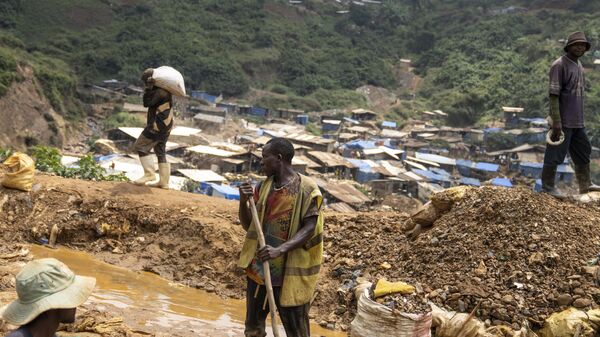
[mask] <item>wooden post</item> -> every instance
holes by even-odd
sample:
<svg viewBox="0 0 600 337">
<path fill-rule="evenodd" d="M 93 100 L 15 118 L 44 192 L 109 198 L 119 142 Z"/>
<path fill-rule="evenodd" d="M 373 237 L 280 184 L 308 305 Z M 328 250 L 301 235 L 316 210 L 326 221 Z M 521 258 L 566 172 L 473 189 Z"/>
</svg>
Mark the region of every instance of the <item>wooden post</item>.
<svg viewBox="0 0 600 337">
<path fill-rule="evenodd" d="M 269 262 L 264 260 L 263 265 L 265 283 L 269 305 L 273 333 L 275 337 L 279 337 L 279 332 L 277 329 L 276 315 L 277 309 L 275 302 L 272 285 L 271 279 Z M 254 200 L 251 195 L 248 200 L 249 200 L 252 217 L 257 233 L 258 240 L 259 244 L 259 248 L 263 248 L 266 244 L 264 236 L 256 207 Z"/>
</svg>

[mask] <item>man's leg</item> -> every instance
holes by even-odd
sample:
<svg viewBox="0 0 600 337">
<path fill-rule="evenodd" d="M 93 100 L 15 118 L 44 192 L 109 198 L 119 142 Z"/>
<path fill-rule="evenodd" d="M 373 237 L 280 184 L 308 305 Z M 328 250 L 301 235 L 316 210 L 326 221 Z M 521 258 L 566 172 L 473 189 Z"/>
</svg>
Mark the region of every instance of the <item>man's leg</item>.
<svg viewBox="0 0 600 337">
<path fill-rule="evenodd" d="M 155 180 L 154 164 L 150 155 L 150 151 L 155 144 L 155 141 L 147 138 L 143 135 L 140 135 L 136 141 L 134 145 L 134 150 L 138 153 L 140 161 L 144 171 L 144 175 L 140 178 L 133 182 L 138 185 L 143 185 L 148 182 Z"/>
<path fill-rule="evenodd" d="M 167 161 L 166 156 L 166 142 L 160 141 L 155 144 L 154 149 L 156 155 L 158 160 L 159 172 L 159 178 L 160 176 L 159 182 L 147 184 L 150 186 L 155 187 L 159 187 L 168 189 L 169 185 L 170 173 L 170 169 L 171 171 L 170 165 Z"/>
<path fill-rule="evenodd" d="M 581 129 L 575 129 L 569 149 L 569 152 L 575 166 L 575 173 L 579 188 L 579 192 L 582 194 L 587 193 L 590 191 L 600 191 L 600 186 L 594 185 L 591 180 L 590 159 L 592 148 L 584 128 Z"/>
<path fill-rule="evenodd" d="M 267 335 L 265 329 L 265 322 L 269 311 L 268 308 L 268 304 L 264 310 L 263 306 L 266 296 L 266 286 L 260 286 L 250 278 L 247 278 L 246 307 L 245 332 L 244 330 L 245 337 L 264 337 Z"/>
<path fill-rule="evenodd" d="M 569 148 L 572 133 L 572 129 L 564 128 L 563 130 L 565 137 L 565 139 L 561 145 L 554 145 L 546 144 L 546 148 L 545 153 L 541 179 L 542 181 L 542 191 L 547 193 L 557 198 L 562 199 L 566 197 L 555 188 L 555 182 L 557 166 L 563 163 Z"/>
<path fill-rule="evenodd" d="M 283 325 L 286 332 L 287 337 L 310 337 L 310 327 L 309 316 L 310 304 L 309 303 L 300 306 L 290 307 L 280 307 L 279 310 L 281 320 Z"/>
</svg>

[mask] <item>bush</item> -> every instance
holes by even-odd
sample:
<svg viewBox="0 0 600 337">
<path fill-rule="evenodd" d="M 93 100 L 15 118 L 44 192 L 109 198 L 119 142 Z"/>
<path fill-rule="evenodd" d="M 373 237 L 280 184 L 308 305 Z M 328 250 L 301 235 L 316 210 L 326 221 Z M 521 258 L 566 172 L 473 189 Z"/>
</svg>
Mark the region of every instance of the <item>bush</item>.
<svg viewBox="0 0 600 337">
<path fill-rule="evenodd" d="M 487 135 L 485 143 L 488 151 L 496 151 L 508 149 L 516 147 L 516 143 L 514 137 L 508 134 L 498 132 L 496 133 L 492 133 Z"/>
<path fill-rule="evenodd" d="M 96 163 L 91 155 L 83 156 L 78 162 L 78 167 L 68 168 L 61 164 L 61 155 L 58 149 L 44 146 L 36 146 L 30 149 L 30 153 L 35 160 L 36 168 L 41 171 L 55 174 L 61 177 L 100 181 L 130 181 L 124 174 L 108 175 L 106 174 L 106 170 Z"/>
<path fill-rule="evenodd" d="M 140 116 L 126 112 L 119 112 L 110 116 L 104 120 L 104 130 L 108 130 L 115 129 L 119 127 L 144 127 L 146 124 L 145 120 L 140 117 Z"/>
</svg>

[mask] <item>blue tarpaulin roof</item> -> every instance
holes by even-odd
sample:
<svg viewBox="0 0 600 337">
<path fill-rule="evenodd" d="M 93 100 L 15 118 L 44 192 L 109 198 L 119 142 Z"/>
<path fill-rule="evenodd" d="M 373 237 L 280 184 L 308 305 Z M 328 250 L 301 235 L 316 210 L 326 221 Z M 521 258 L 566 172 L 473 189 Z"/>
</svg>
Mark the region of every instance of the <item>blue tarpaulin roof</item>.
<svg viewBox="0 0 600 337">
<path fill-rule="evenodd" d="M 481 182 L 478 179 L 466 177 L 461 177 L 460 180 L 460 184 L 464 185 L 475 186 L 481 186 Z"/>
<path fill-rule="evenodd" d="M 482 131 L 485 133 L 494 133 L 502 131 L 502 129 L 500 128 L 487 128 Z"/>
<path fill-rule="evenodd" d="M 536 168 L 541 168 L 543 167 L 543 163 L 525 162 L 521 162 L 520 165 L 521 167 Z"/>
<path fill-rule="evenodd" d="M 348 161 L 351 163 L 355 166 L 359 168 L 359 170 L 371 172 L 372 168 L 368 163 L 364 161 L 359 159 L 346 158 L 344 159 Z"/>
<path fill-rule="evenodd" d="M 564 164 L 562 165 L 558 165 L 557 168 L 557 172 L 560 173 L 574 173 L 574 171 L 571 167 L 570 165 Z"/>
<path fill-rule="evenodd" d="M 511 179 L 498 177 L 491 180 L 491 183 L 496 186 L 510 187 L 514 186 L 513 185 L 510 180 Z"/>
<path fill-rule="evenodd" d="M 397 123 L 392 121 L 383 121 L 381 125 L 383 126 L 381 127 L 386 127 L 395 128 L 397 127 Z"/>
<path fill-rule="evenodd" d="M 430 181 L 434 181 L 451 182 L 451 180 L 449 176 L 440 175 L 433 172 L 424 170 L 415 169 L 411 171 L 413 172 L 423 177 L 424 177 Z"/>
<path fill-rule="evenodd" d="M 214 191 L 213 192 L 213 197 L 215 192 L 217 192 L 217 196 L 221 196 L 226 199 L 233 200 L 239 200 L 240 198 L 238 189 L 225 185 L 210 184 L 210 185 Z"/>
<path fill-rule="evenodd" d="M 456 165 L 458 166 L 462 166 L 471 168 L 477 170 L 485 171 L 490 172 L 497 172 L 499 169 L 500 165 L 491 163 L 483 162 L 473 162 L 469 160 L 459 159 L 456 160 Z"/>
<path fill-rule="evenodd" d="M 540 169 L 542 169 L 544 164 L 543 163 L 527 162 L 521 162 L 519 165 L 522 167 Z M 560 173 L 574 173 L 574 170 L 567 164 L 557 165 L 557 172 Z"/>
<path fill-rule="evenodd" d="M 476 163 L 475 164 L 474 169 L 484 171 L 493 172 L 497 172 L 500 166 L 497 164 L 482 162 L 478 162 Z"/>
<path fill-rule="evenodd" d="M 378 147 L 376 146 L 374 141 L 355 140 L 347 143 L 344 145 L 348 148 L 357 149 L 370 149 Z"/>
<path fill-rule="evenodd" d="M 442 169 L 438 168 L 432 168 L 429 170 L 439 175 L 450 177 L 451 175 L 450 173 Z"/>
</svg>

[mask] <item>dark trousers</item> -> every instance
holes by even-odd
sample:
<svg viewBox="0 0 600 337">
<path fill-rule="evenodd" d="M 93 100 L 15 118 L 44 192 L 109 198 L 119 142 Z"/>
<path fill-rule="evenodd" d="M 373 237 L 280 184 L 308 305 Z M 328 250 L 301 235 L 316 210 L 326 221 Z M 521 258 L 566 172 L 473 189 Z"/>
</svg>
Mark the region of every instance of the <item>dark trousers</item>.
<svg viewBox="0 0 600 337">
<path fill-rule="evenodd" d="M 266 287 L 259 285 L 251 279 L 247 277 L 246 309 L 245 332 L 245 337 L 264 337 L 267 335 L 265 329 L 265 322 L 269 312 L 268 300 L 266 300 Z M 309 315 L 310 303 L 299 306 L 291 307 L 281 307 L 280 304 L 281 287 L 273 287 L 274 297 L 281 321 L 285 330 L 287 337 L 310 337 Z"/>
<path fill-rule="evenodd" d="M 546 143 L 546 147 L 544 159 L 544 165 L 555 166 L 563 164 L 563 163 L 568 152 L 574 164 L 578 167 L 590 164 L 591 149 L 592 150 L 590 142 L 584 128 L 563 128 L 563 132 L 565 136 L 565 140 L 562 144 L 555 146 Z"/>
</svg>

